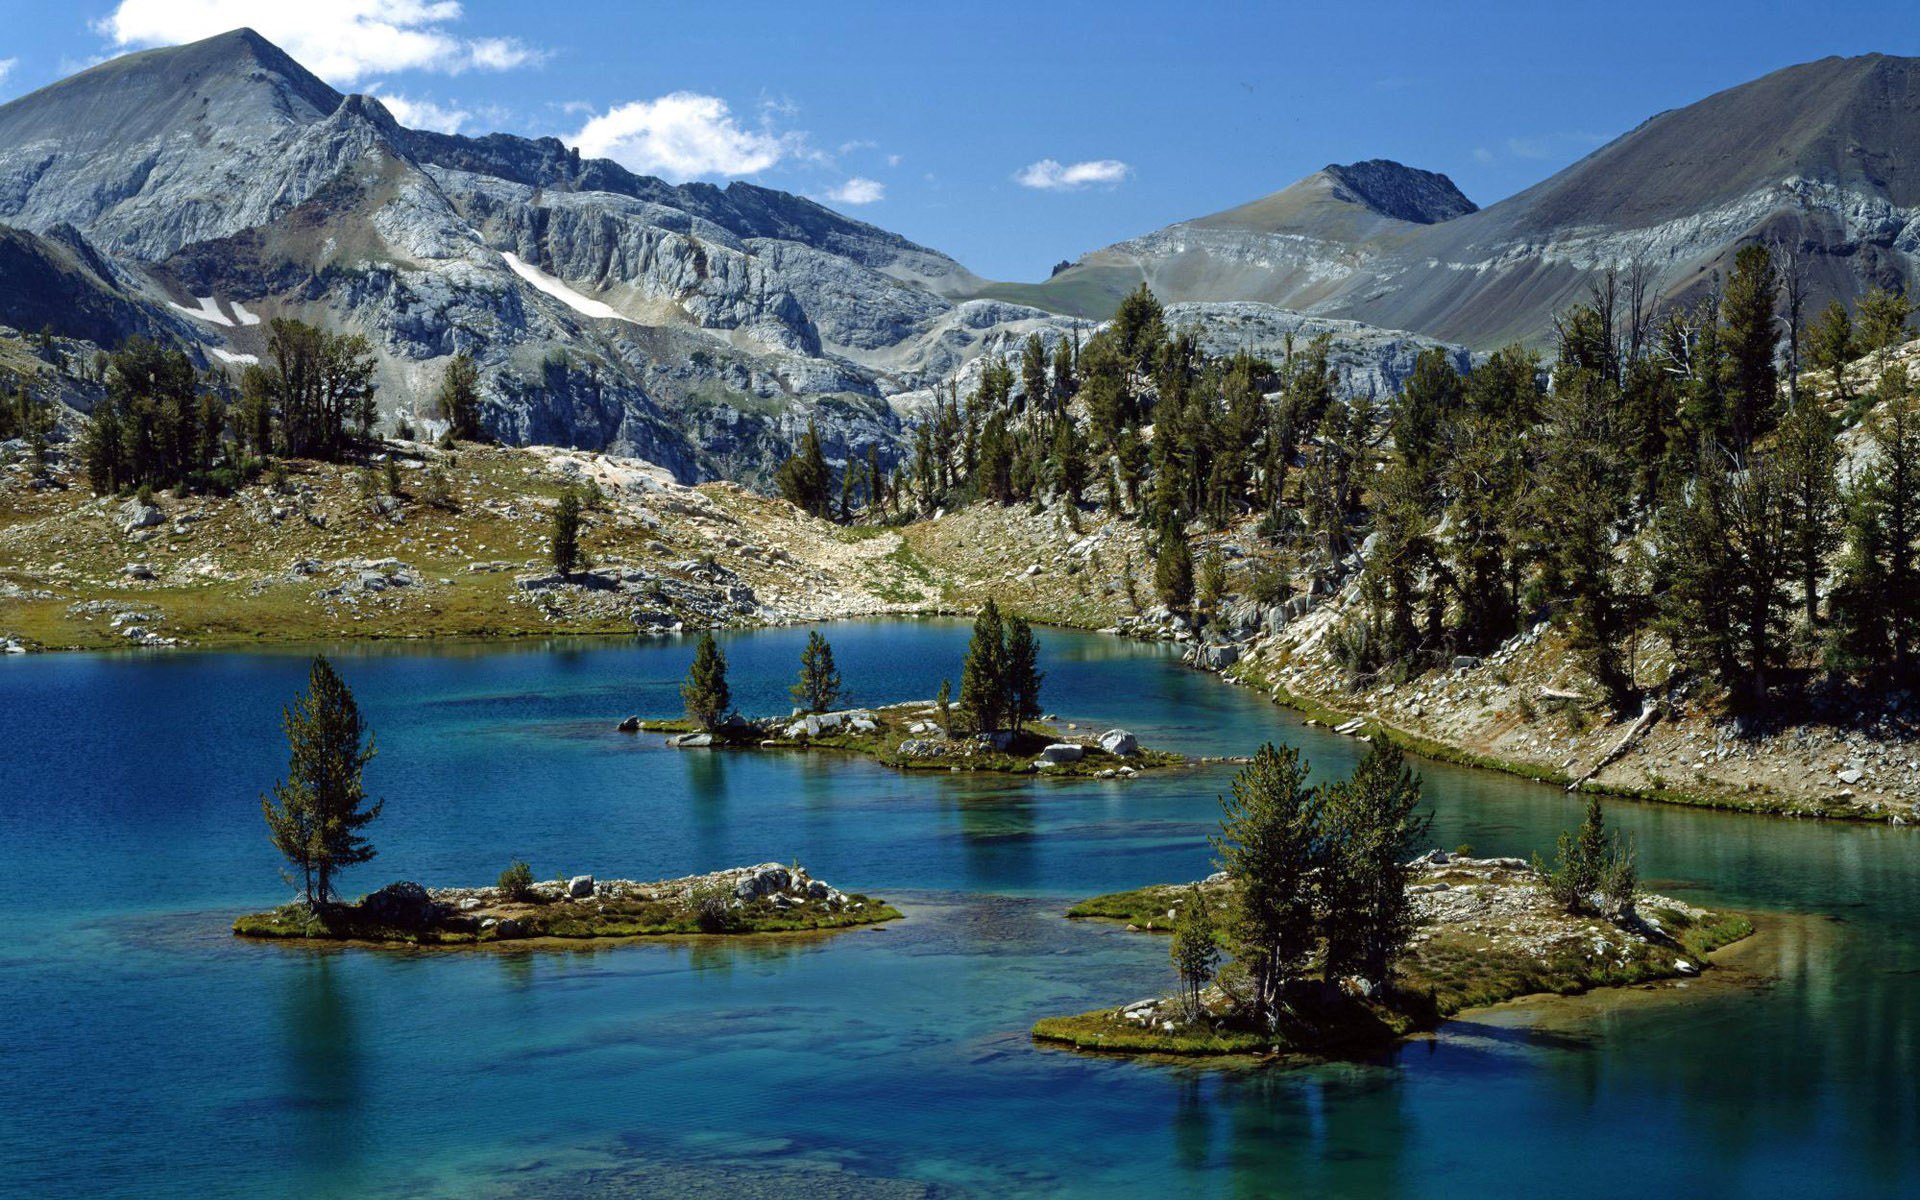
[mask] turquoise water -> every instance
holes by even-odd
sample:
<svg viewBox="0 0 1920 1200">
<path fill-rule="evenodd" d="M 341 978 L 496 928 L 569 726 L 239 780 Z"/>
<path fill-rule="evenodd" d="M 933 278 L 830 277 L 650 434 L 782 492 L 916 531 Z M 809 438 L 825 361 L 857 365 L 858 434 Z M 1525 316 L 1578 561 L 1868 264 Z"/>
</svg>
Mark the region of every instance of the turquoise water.
<svg viewBox="0 0 1920 1200">
<path fill-rule="evenodd" d="M 465 1196 L 1910 1196 L 1920 1189 L 1920 830 L 1831 826 L 1613 803 L 1608 816 L 1637 835 L 1646 875 L 1698 900 L 1800 913 L 1768 937 L 1766 988 L 1706 988 L 1689 1004 L 1602 1006 L 1569 1020 L 1535 1006 L 1495 1011 L 1373 1061 L 1267 1073 L 1168 1068 L 1034 1049 L 1024 1033 L 1035 1017 L 1145 996 L 1169 986 L 1164 941 L 1060 918 L 1071 898 L 1201 874 L 1229 767 L 1106 784 L 900 776 L 854 759 L 682 752 L 610 731 L 619 716 L 672 714 L 691 642 L 339 651 L 337 659 L 380 738 L 369 782 L 390 804 L 374 831 L 382 856 L 347 879 L 351 890 L 391 881 L 486 882 L 515 854 L 541 872 L 650 878 L 767 859 L 800 860 L 823 879 L 893 899 L 909 919 L 824 940 L 661 944 L 565 951 L 375 953 L 236 943 L 226 921 L 286 895 L 258 816 L 258 793 L 285 769 L 277 710 L 304 682 L 300 653 L 29 657 L 0 665 L 0 1194 L 232 1197 Z M 1357 747 L 1139 644 L 1045 632 L 1048 708 L 1191 754 L 1246 753 L 1266 738 L 1300 744 L 1322 774 L 1344 773 Z M 1530 854 L 1578 816 L 1556 789 L 1429 764 L 1436 844 Z M 957 671 L 966 628 L 932 621 L 830 627 L 842 671 L 865 703 L 924 696 Z M 737 701 L 748 712 L 780 706 L 804 630 L 727 638 Z"/>
</svg>

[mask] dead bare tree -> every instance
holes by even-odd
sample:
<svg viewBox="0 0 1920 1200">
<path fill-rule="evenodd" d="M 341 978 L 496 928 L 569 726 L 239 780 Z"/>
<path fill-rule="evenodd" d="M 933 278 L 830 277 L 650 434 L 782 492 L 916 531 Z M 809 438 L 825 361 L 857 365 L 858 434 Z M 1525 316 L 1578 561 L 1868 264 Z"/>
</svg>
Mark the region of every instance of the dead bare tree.
<svg viewBox="0 0 1920 1200">
<path fill-rule="evenodd" d="M 1798 382 L 1807 282 L 1807 265 L 1803 243 L 1797 238 L 1791 241 L 1775 238 L 1770 245 L 1770 252 L 1781 283 L 1781 294 L 1787 331 L 1785 352 L 1790 405 L 1797 405 L 1799 400 Z"/>
</svg>

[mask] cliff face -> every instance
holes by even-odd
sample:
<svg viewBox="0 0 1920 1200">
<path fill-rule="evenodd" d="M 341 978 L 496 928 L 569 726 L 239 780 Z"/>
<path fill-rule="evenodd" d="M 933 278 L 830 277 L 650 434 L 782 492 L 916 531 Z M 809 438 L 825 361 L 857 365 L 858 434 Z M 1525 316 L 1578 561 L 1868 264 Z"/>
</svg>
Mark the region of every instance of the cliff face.
<svg viewBox="0 0 1920 1200">
<path fill-rule="evenodd" d="M 481 362 L 491 424 L 503 437 L 616 450 L 656 459 L 683 478 L 761 478 L 810 419 L 818 421 L 832 455 L 897 454 L 902 425 L 884 398 L 954 366 L 951 294 L 979 283 L 950 258 L 796 196 L 744 184 L 672 186 L 572 152 L 553 139 L 463 138 L 402 129 L 374 98 L 338 94 L 256 34 L 242 30 L 193 45 L 126 55 L 0 108 L 0 222 L 16 227 L 3 248 L 0 323 L 52 321 L 68 334 L 111 346 L 134 332 L 192 342 L 205 362 L 237 363 L 264 352 L 269 318 L 285 315 L 367 334 L 380 352 L 383 404 L 419 419 L 448 356 L 467 351 Z M 1010 319 L 1046 325 L 1046 314 L 1019 309 Z"/>
</svg>

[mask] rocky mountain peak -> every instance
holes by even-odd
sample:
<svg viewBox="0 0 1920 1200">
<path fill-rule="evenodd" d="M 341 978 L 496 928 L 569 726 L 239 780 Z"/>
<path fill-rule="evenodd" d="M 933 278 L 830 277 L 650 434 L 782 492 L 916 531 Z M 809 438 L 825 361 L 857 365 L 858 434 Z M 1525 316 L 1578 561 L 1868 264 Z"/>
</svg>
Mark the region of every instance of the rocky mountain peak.
<svg viewBox="0 0 1920 1200">
<path fill-rule="evenodd" d="M 1341 198 L 1363 206 L 1380 215 L 1419 224 L 1434 224 L 1478 211 L 1478 206 L 1462 193 L 1447 175 L 1406 166 L 1390 159 L 1374 159 L 1348 164 L 1330 164 L 1321 172 L 1333 181 Z"/>
</svg>

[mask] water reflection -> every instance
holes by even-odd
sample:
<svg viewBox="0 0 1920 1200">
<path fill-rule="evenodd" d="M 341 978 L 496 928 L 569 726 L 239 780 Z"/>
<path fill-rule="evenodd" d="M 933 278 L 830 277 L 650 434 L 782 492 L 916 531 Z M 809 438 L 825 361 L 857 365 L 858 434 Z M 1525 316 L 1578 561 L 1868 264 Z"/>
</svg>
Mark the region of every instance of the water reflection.
<svg viewBox="0 0 1920 1200">
<path fill-rule="evenodd" d="M 287 1100 L 285 1122 L 290 1135 L 287 1142 L 293 1162 L 299 1169 L 328 1177 L 352 1163 L 364 1140 L 364 1073 L 356 1007 L 346 967 L 335 952 L 292 955 L 283 973 L 280 1011 L 282 1084 Z"/>
</svg>

